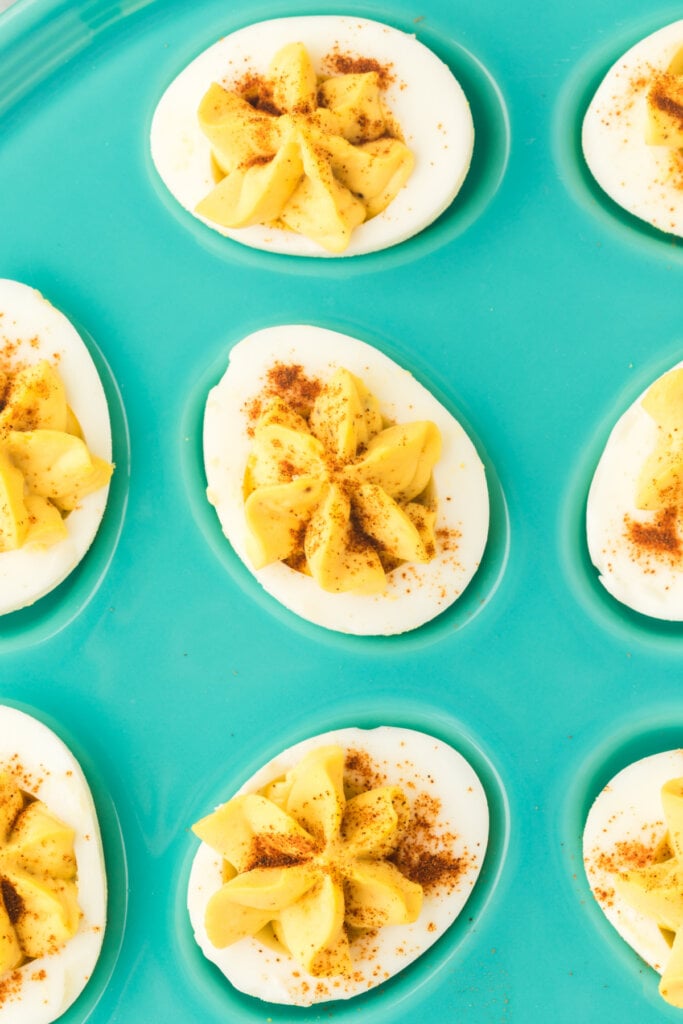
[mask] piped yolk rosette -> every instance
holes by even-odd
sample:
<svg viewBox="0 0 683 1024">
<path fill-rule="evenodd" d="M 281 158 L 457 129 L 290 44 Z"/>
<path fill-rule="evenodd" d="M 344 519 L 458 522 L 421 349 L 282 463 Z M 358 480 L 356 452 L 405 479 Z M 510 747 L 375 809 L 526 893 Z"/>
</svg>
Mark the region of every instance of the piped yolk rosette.
<svg viewBox="0 0 683 1024">
<path fill-rule="evenodd" d="M 678 156 L 678 171 L 683 174 L 683 38 L 682 45 L 664 71 L 654 72 L 653 80 L 647 95 L 647 108 L 648 118 L 646 132 L 646 142 L 650 145 L 668 147 Z"/>
<path fill-rule="evenodd" d="M 655 423 L 657 432 L 655 445 L 641 471 L 636 498 L 637 508 L 647 511 L 660 511 L 666 508 L 676 508 L 683 505 L 683 437 L 678 437 L 683 421 L 683 366 L 674 368 L 655 381 L 643 396 L 641 402 L 642 407 Z"/>
<path fill-rule="evenodd" d="M 102 948 L 107 920 L 107 879 L 96 809 L 86 779 L 76 758 L 55 733 L 37 719 L 17 709 L 0 704 L 0 1019 L 6 1024 L 49 1024 L 63 1015 L 90 982 Z"/>
<path fill-rule="evenodd" d="M 310 737 L 282 751 L 255 772 L 228 801 L 193 827 L 202 840 L 195 854 L 188 884 L 188 909 L 195 938 L 205 957 L 219 968 L 234 989 L 267 1002 L 299 1006 L 359 996 L 407 968 L 446 933 L 468 901 L 484 861 L 488 837 L 487 797 L 475 770 L 453 747 L 425 733 L 390 725 L 370 729 L 346 727 Z M 233 992 L 226 986 L 228 1005 Z"/>
<path fill-rule="evenodd" d="M 21 366 L 14 371 L 0 367 L 0 553 L 16 550 L 26 544 L 49 547 L 68 537 L 64 518 L 78 506 L 85 496 L 105 486 L 111 477 L 113 466 L 89 451 L 77 419 L 67 403 L 64 385 L 57 370 L 45 359 L 32 365 Z"/>
<path fill-rule="evenodd" d="M 161 182 L 180 206 L 218 234 L 258 250 L 314 258 L 347 257 L 376 252 L 402 243 L 431 225 L 450 205 L 466 180 L 474 150 L 474 123 L 467 97 L 449 67 L 411 33 L 356 15 L 315 15 L 269 19 L 227 33 L 194 58 L 166 88 L 154 112 L 150 133 L 151 156 Z"/>
<path fill-rule="evenodd" d="M 616 892 L 635 910 L 653 921 L 671 944 L 671 952 L 662 969 L 659 990 L 664 1000 L 683 1009 L 683 778 L 668 780 L 661 790 L 661 803 L 667 827 L 666 839 L 653 855 L 650 863 L 620 871 L 614 882 Z"/>
<path fill-rule="evenodd" d="M 592 561 L 600 572 L 600 581 L 615 598 L 640 613 L 679 622 L 683 619 L 683 369 L 680 363 L 655 380 L 622 415 L 611 432 L 596 469 L 589 493 L 586 514 L 587 538 Z"/>
<path fill-rule="evenodd" d="M 584 862 L 587 878 L 596 901 L 610 923 L 634 951 L 660 975 L 659 991 L 664 1001 L 683 1009 L 683 774 L 683 750 L 675 749 L 652 754 L 628 765 L 617 773 L 598 794 L 587 817 L 583 839 Z"/>
<path fill-rule="evenodd" d="M 460 596 L 477 572 L 489 532 L 489 500 L 485 469 L 474 443 L 452 413 L 405 369 L 375 347 L 349 335 L 306 324 L 286 324 L 255 331 L 231 347 L 228 367 L 207 396 L 203 421 L 203 453 L 207 499 L 215 509 L 222 530 L 237 556 L 263 589 L 300 617 L 332 630 L 359 635 L 392 635 L 415 629 L 444 611 Z"/>
<path fill-rule="evenodd" d="M 415 922 L 422 905 L 422 887 L 404 876 L 390 860 L 410 816 L 405 795 L 397 786 L 381 786 L 346 799 L 343 782 L 344 752 L 339 746 L 327 746 L 310 752 L 286 778 L 266 788 L 266 792 L 238 796 L 195 825 L 192 830 L 223 857 L 224 884 L 208 901 L 205 922 L 208 939 L 219 949 L 265 930 L 265 941 L 275 940 L 307 973 L 315 977 L 350 976 L 354 968 L 350 950 L 350 936 L 359 931 Z"/>
<path fill-rule="evenodd" d="M 403 562 L 427 563 L 435 554 L 433 499 L 428 494 L 432 471 L 441 451 L 439 429 L 429 420 L 385 426 L 376 398 L 347 370 L 339 369 L 316 397 L 307 420 L 279 397 L 271 400 L 258 418 L 244 480 L 248 552 L 256 570 L 280 560 L 312 576 L 322 589 L 333 592 L 379 593 L 386 589 L 386 572 Z"/>
<path fill-rule="evenodd" d="M 56 953 L 77 931 L 81 915 L 78 903 L 77 868 L 74 850 L 74 830 L 54 816 L 42 801 L 28 798 L 8 773 L 0 773 L 0 986 L 4 977 L 28 961 Z"/>
<path fill-rule="evenodd" d="M 272 224 L 307 236 L 332 253 L 341 253 L 348 247 L 354 228 L 383 211 L 407 182 L 415 161 L 382 101 L 382 70 L 378 67 L 319 80 L 304 44 L 292 43 L 278 50 L 264 79 L 248 79 L 241 88 L 227 89 L 214 82 L 203 97 L 198 113 L 200 128 L 209 141 L 219 182 L 196 207 L 196 214 L 226 228 L 241 228 L 256 224 Z"/>
</svg>

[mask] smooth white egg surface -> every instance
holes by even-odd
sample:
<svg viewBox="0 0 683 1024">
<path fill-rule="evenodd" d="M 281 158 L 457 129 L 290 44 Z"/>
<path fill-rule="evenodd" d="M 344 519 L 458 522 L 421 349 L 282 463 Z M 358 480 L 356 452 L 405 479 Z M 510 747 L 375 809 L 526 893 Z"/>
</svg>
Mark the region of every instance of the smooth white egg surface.
<svg viewBox="0 0 683 1024">
<path fill-rule="evenodd" d="M 679 20 L 653 33 L 627 51 L 607 73 L 590 104 L 583 123 L 582 138 L 583 152 L 590 171 L 604 191 L 626 210 L 664 232 L 683 237 L 683 151 L 678 143 L 672 146 L 648 143 L 649 133 L 648 95 L 659 77 L 664 75 L 683 46 L 683 20 Z M 683 69 L 679 69 L 677 90 L 680 94 Z M 679 131 L 683 131 L 679 105 L 678 110 Z M 669 108 L 675 112 L 675 103 Z"/>
<path fill-rule="evenodd" d="M 235 551 L 266 591 L 299 616 L 332 630 L 360 635 L 389 635 L 415 629 L 438 615 L 456 601 L 477 571 L 486 543 L 489 521 L 489 500 L 484 468 L 475 448 L 462 426 L 412 375 L 374 347 L 349 336 L 309 325 L 286 325 L 261 330 L 243 339 L 231 350 L 227 372 L 209 394 L 205 410 L 203 439 L 208 498 L 216 509 L 223 531 Z M 357 376 L 377 399 L 386 422 L 432 421 L 441 434 L 441 454 L 433 469 L 432 486 L 436 498 L 435 549 L 432 561 L 403 563 L 387 575 L 384 593 L 332 592 L 324 589 L 309 575 L 279 560 L 255 570 L 248 549 L 243 483 L 253 441 L 249 410 L 263 392 L 270 369 L 289 366 L 302 369 L 309 378 L 326 382 L 339 367 Z"/>
<path fill-rule="evenodd" d="M 70 321 L 36 290 L 19 282 L 3 279 L 0 283 L 0 363 L 9 369 L 46 360 L 56 368 L 65 386 L 67 402 L 77 417 L 90 452 L 109 462 L 112 454 L 111 426 L 105 394 L 94 363 L 82 339 Z M 84 557 L 96 534 L 104 513 L 109 489 L 107 485 L 92 493 L 87 494 L 65 518 L 67 537 L 50 547 L 26 546 L 0 553 L 0 616 L 31 604 L 58 586 Z"/>
<path fill-rule="evenodd" d="M 52 815 L 73 830 L 77 873 L 77 899 L 81 914 L 75 934 L 59 949 L 29 960 L 21 966 L 0 976 L 0 1020 L 5 1024 L 48 1024 L 62 1015 L 77 998 L 90 979 L 101 951 L 106 921 L 107 887 L 103 851 L 96 811 L 87 782 L 75 757 L 52 730 L 28 714 L 7 706 L 0 706 L 0 776 L 7 773 L 30 800 L 41 801 Z M 2 911 L 13 909 L 13 875 L 7 864 L 12 836 L 7 843 L 4 838 L 0 858 L 3 862 Z"/>
<path fill-rule="evenodd" d="M 642 868 L 661 859 L 660 849 L 667 836 L 667 824 L 662 808 L 661 790 L 665 783 L 683 776 L 683 750 L 672 750 L 649 756 L 626 767 L 611 779 L 596 799 L 588 815 L 583 836 L 583 851 L 585 870 L 593 894 L 608 920 L 640 957 L 661 974 L 671 955 L 671 946 L 654 920 L 638 910 L 623 897 L 616 881 L 620 874 L 634 868 Z"/>
<path fill-rule="evenodd" d="M 406 796 L 411 816 L 403 831 L 393 858 L 400 871 L 422 884 L 424 893 L 419 915 L 412 923 L 390 924 L 350 940 L 351 976 L 310 976 L 287 954 L 265 945 L 255 937 L 246 937 L 220 950 L 207 937 L 205 921 L 207 903 L 223 883 L 221 856 L 205 842 L 200 845 L 192 865 L 188 891 L 188 907 L 196 940 L 207 957 L 218 966 L 236 989 L 269 1002 L 302 1005 L 352 997 L 378 985 L 410 964 L 437 940 L 461 912 L 475 884 L 484 859 L 488 838 L 489 819 L 486 797 L 481 782 L 469 763 L 456 750 L 431 736 L 409 729 L 386 726 L 374 729 L 345 728 L 312 737 L 284 751 L 255 773 L 234 796 L 254 793 L 285 776 L 311 752 L 335 745 L 344 752 L 344 786 L 357 793 L 384 786 L 399 787 Z"/>
<path fill-rule="evenodd" d="M 679 471 L 681 454 L 676 438 L 679 403 L 674 399 L 672 417 L 660 422 L 644 408 L 643 402 L 680 374 L 683 364 L 678 364 L 645 390 L 618 420 L 610 435 L 595 472 L 589 491 L 586 514 L 587 541 L 591 560 L 599 571 L 601 585 L 619 601 L 642 614 L 665 620 L 683 621 L 683 535 L 680 523 Z M 650 508 L 637 507 L 639 488 L 647 466 L 653 467 L 651 471 L 655 495 Z M 662 481 L 655 486 L 658 476 Z"/>
<path fill-rule="evenodd" d="M 404 141 L 416 159 L 410 178 L 384 211 L 354 228 L 350 243 L 341 255 L 358 255 L 394 246 L 425 228 L 451 204 L 468 173 L 474 142 L 474 129 L 468 101 L 449 68 L 414 36 L 364 18 L 333 16 L 302 16 L 262 22 L 231 33 L 200 54 L 168 87 L 155 111 L 151 129 L 151 153 L 159 175 L 171 194 L 191 213 L 214 186 L 210 146 L 198 125 L 197 113 L 202 97 L 213 81 L 228 87 L 248 74 L 264 76 L 275 53 L 288 43 L 299 42 L 306 46 L 316 70 L 323 68 L 325 58 L 333 52 L 377 61 L 391 70 L 391 81 L 383 95 L 385 105 L 399 126 Z M 302 256 L 326 256 L 330 253 L 317 242 L 292 231 L 259 224 L 228 229 L 205 219 L 209 226 L 241 243 L 255 248 Z"/>
</svg>

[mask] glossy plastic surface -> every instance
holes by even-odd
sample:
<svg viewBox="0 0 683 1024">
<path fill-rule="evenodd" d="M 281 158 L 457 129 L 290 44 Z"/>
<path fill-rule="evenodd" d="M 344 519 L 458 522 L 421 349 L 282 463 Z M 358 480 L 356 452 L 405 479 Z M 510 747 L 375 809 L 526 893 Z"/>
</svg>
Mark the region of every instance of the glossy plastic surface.
<svg viewBox="0 0 683 1024">
<path fill-rule="evenodd" d="M 80 754 L 101 814 L 110 861 L 112 932 L 98 979 L 68 1014 L 69 1024 L 164 1020 L 169 1024 L 333 1019 L 398 1024 L 424 1018 L 469 1022 L 674 1021 L 681 1016 L 658 999 L 655 975 L 621 944 L 592 900 L 580 863 L 584 816 L 597 790 L 628 760 L 681 744 L 683 629 L 629 613 L 602 591 L 587 556 L 582 517 L 591 474 L 613 422 L 649 381 L 681 359 L 681 244 L 638 223 L 601 194 L 582 162 L 579 143 L 582 114 L 607 67 L 637 39 L 680 16 L 680 9 L 630 0 L 472 4 L 348 3 L 343 10 L 413 31 L 455 70 L 471 102 L 477 138 L 471 175 L 452 208 L 427 231 L 392 251 L 349 260 L 304 260 L 257 253 L 219 237 L 179 209 L 155 176 L 147 144 L 153 109 L 169 81 L 206 45 L 250 20 L 339 9 L 335 3 L 260 1 L 248 9 L 218 0 L 22 0 L 0 18 L 0 272 L 38 288 L 95 340 L 112 412 L 119 471 L 100 546 L 48 604 L 0 621 L 0 698 L 45 718 Z M 260 326 L 313 322 L 371 341 L 413 372 L 468 426 L 485 460 L 491 485 L 492 523 L 487 558 L 460 605 L 415 634 L 381 640 L 346 638 L 302 623 L 258 591 L 226 546 L 203 498 L 199 432 L 203 397 L 225 368 L 230 345 Z M 420 728 L 450 742 L 471 760 L 485 784 L 492 813 L 491 849 L 472 900 L 452 930 L 401 977 L 348 1004 L 296 1012 L 240 998 L 202 958 L 190 933 L 183 901 L 194 841 L 188 827 L 279 750 L 317 731 L 385 723 Z"/>
</svg>

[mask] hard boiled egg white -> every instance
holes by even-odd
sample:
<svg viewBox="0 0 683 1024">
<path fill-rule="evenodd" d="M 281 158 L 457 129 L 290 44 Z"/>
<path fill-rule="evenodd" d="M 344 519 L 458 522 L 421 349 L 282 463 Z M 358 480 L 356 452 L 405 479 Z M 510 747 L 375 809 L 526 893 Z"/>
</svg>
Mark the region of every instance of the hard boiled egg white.
<svg viewBox="0 0 683 1024">
<path fill-rule="evenodd" d="M 111 460 L 112 446 L 110 420 L 105 394 L 93 361 L 79 334 L 66 317 L 56 309 L 37 291 L 19 282 L 3 279 L 0 283 L 0 354 L 19 364 L 31 364 L 46 359 L 55 366 L 64 383 L 68 402 L 77 417 L 90 451 L 107 461 Z M 61 583 L 82 559 L 93 541 L 104 513 L 109 487 L 104 487 L 86 497 L 65 519 L 68 537 L 49 548 L 25 547 L 0 554 L 0 614 L 6 614 L 31 604 Z"/>
<path fill-rule="evenodd" d="M 308 976 L 292 960 L 263 946 L 254 938 L 244 939 L 224 949 L 216 949 L 207 938 L 204 920 L 207 901 L 222 884 L 220 856 L 203 842 L 192 864 L 188 893 L 188 907 L 196 940 L 209 960 L 216 964 L 238 990 L 270 1002 L 303 1005 L 358 995 L 397 973 L 425 952 L 447 929 L 462 910 L 477 880 L 485 855 L 488 838 L 488 808 L 482 784 L 469 763 L 451 747 L 433 737 L 410 729 L 383 727 L 371 730 L 354 728 L 340 729 L 310 738 L 284 751 L 255 773 L 237 793 L 252 793 L 293 768 L 308 751 L 333 743 L 346 750 L 365 752 L 384 778 L 377 785 L 399 785 L 411 803 L 426 793 L 440 803 L 438 834 L 445 838 L 448 855 L 461 860 L 462 871 L 455 886 L 426 891 L 420 915 L 415 924 L 383 927 L 373 936 L 372 955 L 363 957 L 362 943 L 353 955 L 356 972 L 352 978 L 327 980 Z"/>
<path fill-rule="evenodd" d="M 158 173 L 171 194 L 190 212 L 214 186 L 209 143 L 198 127 L 197 112 L 202 96 L 213 81 L 226 87 L 249 71 L 264 76 L 275 53 L 287 43 L 303 42 L 316 67 L 332 50 L 378 60 L 381 65 L 390 65 L 395 80 L 385 93 L 385 102 L 401 128 L 404 140 L 415 156 L 415 167 L 405 187 L 382 213 L 356 228 L 344 255 L 367 253 L 397 244 L 425 228 L 449 206 L 465 179 L 473 153 L 474 131 L 469 105 L 461 88 L 446 65 L 412 35 L 364 18 L 333 16 L 302 16 L 257 23 L 226 36 L 198 56 L 170 85 L 157 106 L 151 127 L 151 151 Z M 320 245 L 294 232 L 262 226 L 230 229 L 206 222 L 216 230 L 250 247 L 295 255 L 314 256 L 329 255 Z"/>
<path fill-rule="evenodd" d="M 587 541 L 591 560 L 600 572 L 600 581 L 609 593 L 622 603 L 645 615 L 668 620 L 683 620 L 683 555 L 634 544 L 629 535 L 629 524 L 641 524 L 646 528 L 656 523 L 656 512 L 638 510 L 635 505 L 639 478 L 645 462 L 654 450 L 658 439 L 658 428 L 655 420 L 643 409 L 642 402 L 649 389 L 645 390 L 618 420 L 610 435 L 595 472 L 588 495 L 586 518 Z"/>
<path fill-rule="evenodd" d="M 665 232 L 683 236 L 683 162 L 670 147 L 645 143 L 648 120 L 647 95 L 653 81 L 653 73 L 666 71 L 677 52 L 683 45 L 683 19 L 653 33 L 627 51 L 608 72 L 595 94 L 584 119 L 582 136 L 583 152 L 589 168 L 603 190 L 627 211 Z"/>
<path fill-rule="evenodd" d="M 96 811 L 88 785 L 79 764 L 68 748 L 49 728 L 26 713 L 6 706 L 0 706 L 0 772 L 9 772 L 22 790 L 43 802 L 51 813 L 75 831 L 74 849 L 77 863 L 78 900 L 82 916 L 77 932 L 58 952 L 29 961 L 16 972 L 19 976 L 6 991 L 0 982 L 0 1021 L 4 1024 L 48 1024 L 59 1017 L 77 998 L 90 979 L 101 950 L 106 922 L 107 885 L 102 845 Z"/>
<path fill-rule="evenodd" d="M 633 866 L 625 859 L 625 851 L 635 848 L 654 851 L 665 838 L 667 827 L 662 811 L 661 787 L 670 780 L 683 776 L 683 751 L 675 750 L 652 755 L 630 765 L 618 773 L 599 794 L 588 815 L 583 838 L 583 855 L 588 880 L 594 895 L 606 917 L 624 939 L 647 963 L 661 974 L 672 950 L 654 920 L 634 909 L 614 887 L 615 873 Z"/>
<path fill-rule="evenodd" d="M 231 351 L 228 369 L 207 400 L 204 423 L 204 457 L 209 499 L 215 506 L 223 531 L 234 549 L 265 590 L 298 615 L 328 629 L 361 635 L 397 634 L 420 626 L 450 606 L 461 594 L 478 569 L 488 534 L 489 504 L 484 468 L 471 439 L 451 414 L 402 367 L 370 345 L 340 333 L 308 325 L 286 325 L 261 330 L 243 339 Z M 438 504 L 436 534 L 443 537 L 431 562 L 410 565 L 410 572 L 393 571 L 385 593 L 369 595 L 324 592 L 311 578 L 279 561 L 255 572 L 247 555 L 243 487 L 245 469 L 252 442 L 246 408 L 263 389 L 268 369 L 279 363 L 301 365 L 308 376 L 325 381 L 341 366 L 362 380 L 379 401 L 384 418 L 399 423 L 417 420 L 433 420 L 442 435 L 442 452 L 433 474 Z"/>
</svg>

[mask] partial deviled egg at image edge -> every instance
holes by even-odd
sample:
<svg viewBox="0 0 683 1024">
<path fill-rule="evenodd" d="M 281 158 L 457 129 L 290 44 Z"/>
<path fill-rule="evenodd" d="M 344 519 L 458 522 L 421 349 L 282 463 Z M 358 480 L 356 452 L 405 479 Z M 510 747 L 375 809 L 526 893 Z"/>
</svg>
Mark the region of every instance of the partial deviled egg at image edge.
<svg viewBox="0 0 683 1024">
<path fill-rule="evenodd" d="M 100 954 L 106 926 L 107 884 L 103 851 L 96 811 L 87 781 L 76 758 L 54 732 L 30 714 L 0 704 L 0 861 L 2 865 L 2 893 L 0 899 L 0 1020 L 5 1024 L 52 1024 L 77 1000 L 91 977 Z"/>
<path fill-rule="evenodd" d="M 683 19 L 655 31 L 629 49 L 609 70 L 590 103 L 583 122 L 582 135 L 583 153 L 589 169 L 602 189 L 617 203 L 630 213 L 665 233 L 683 237 L 683 125 L 680 112 L 683 93 Z"/>
<path fill-rule="evenodd" d="M 0 616 L 27 607 L 57 587 L 83 559 L 96 535 L 107 504 L 112 466 L 112 435 L 107 400 L 95 364 L 77 330 L 66 317 L 34 288 L 5 278 L 0 281 L 0 486 L 4 499 L 0 512 Z"/>
<path fill-rule="evenodd" d="M 683 621 L 683 447 L 677 439 L 683 427 L 683 362 L 655 379 L 619 418 L 609 436 L 590 485 L 586 511 L 586 535 L 591 560 L 599 572 L 600 583 L 619 602 L 646 616 L 669 621 Z"/>
<path fill-rule="evenodd" d="M 625 942 L 648 964 L 661 975 L 660 994 L 669 1003 L 683 1008 L 683 930 L 680 926 L 680 873 L 683 868 L 683 750 L 675 749 L 648 756 L 627 766 L 615 775 L 596 797 L 587 817 L 583 838 L 583 856 L 587 878 L 595 899 L 608 920 Z"/>
</svg>

